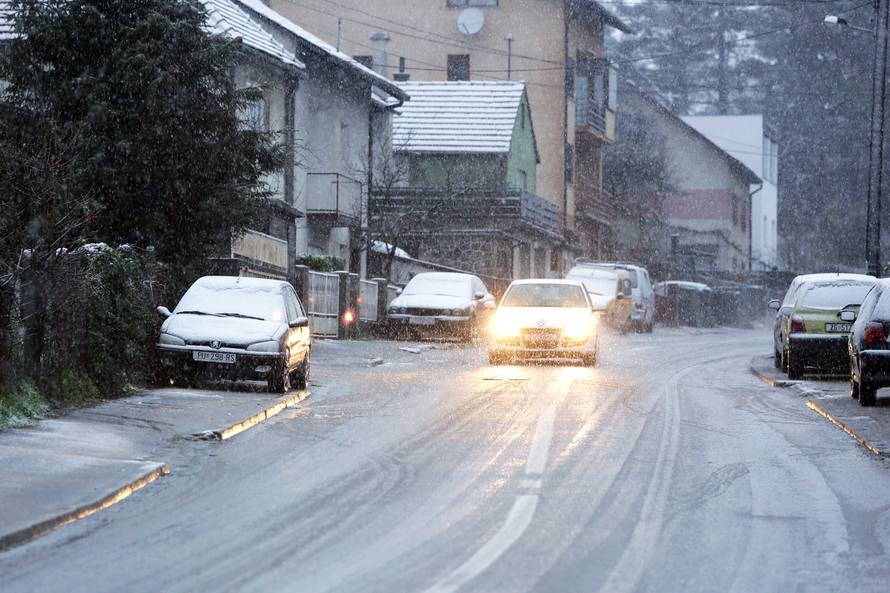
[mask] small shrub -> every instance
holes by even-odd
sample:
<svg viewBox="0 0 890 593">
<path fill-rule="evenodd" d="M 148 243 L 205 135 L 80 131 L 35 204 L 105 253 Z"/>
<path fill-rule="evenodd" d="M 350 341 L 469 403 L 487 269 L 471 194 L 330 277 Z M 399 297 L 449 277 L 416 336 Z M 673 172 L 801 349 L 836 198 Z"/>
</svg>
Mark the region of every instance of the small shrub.
<svg viewBox="0 0 890 593">
<path fill-rule="evenodd" d="M 45 416 L 50 411 L 50 405 L 40 392 L 33 381 L 25 380 L 16 389 L 5 393 L 0 393 L 0 428 L 23 427 L 32 425 L 36 420 Z"/>
<path fill-rule="evenodd" d="M 334 256 L 326 255 L 321 256 L 315 255 L 301 255 L 296 258 L 297 265 L 304 265 L 317 272 L 332 272 L 346 269 L 346 263 L 342 258 Z"/>
</svg>

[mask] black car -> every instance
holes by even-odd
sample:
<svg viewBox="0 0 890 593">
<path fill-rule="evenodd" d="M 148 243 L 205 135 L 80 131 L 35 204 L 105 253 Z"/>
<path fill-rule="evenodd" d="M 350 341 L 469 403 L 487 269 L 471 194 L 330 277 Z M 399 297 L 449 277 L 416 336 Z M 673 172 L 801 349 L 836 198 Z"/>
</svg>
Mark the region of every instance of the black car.
<svg viewBox="0 0 890 593">
<path fill-rule="evenodd" d="M 857 398 L 862 406 L 873 406 L 876 401 L 876 393 L 879 388 L 890 386 L 890 345 L 887 340 L 890 333 L 890 280 L 880 280 L 869 292 L 858 311 L 848 310 L 840 312 L 843 320 L 854 321 L 849 338 L 849 353 L 851 377 L 851 396 Z"/>
</svg>

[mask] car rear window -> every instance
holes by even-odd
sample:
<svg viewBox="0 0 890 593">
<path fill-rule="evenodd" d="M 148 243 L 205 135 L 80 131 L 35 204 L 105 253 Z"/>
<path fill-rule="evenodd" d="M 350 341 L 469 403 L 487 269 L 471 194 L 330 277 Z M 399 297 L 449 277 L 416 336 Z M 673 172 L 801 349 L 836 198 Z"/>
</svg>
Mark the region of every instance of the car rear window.
<svg viewBox="0 0 890 593">
<path fill-rule="evenodd" d="M 807 308 L 832 309 L 840 309 L 848 305 L 860 305 L 872 286 L 873 283 L 844 281 L 846 282 L 819 283 L 806 288 L 801 300 L 801 306 Z"/>
<path fill-rule="evenodd" d="M 542 283 L 538 284 L 519 284 L 511 286 L 506 293 L 502 302 L 502 306 L 511 307 L 555 307 L 584 308 L 588 307 L 583 290 L 580 286 L 565 284 L 557 284 Z"/>
</svg>

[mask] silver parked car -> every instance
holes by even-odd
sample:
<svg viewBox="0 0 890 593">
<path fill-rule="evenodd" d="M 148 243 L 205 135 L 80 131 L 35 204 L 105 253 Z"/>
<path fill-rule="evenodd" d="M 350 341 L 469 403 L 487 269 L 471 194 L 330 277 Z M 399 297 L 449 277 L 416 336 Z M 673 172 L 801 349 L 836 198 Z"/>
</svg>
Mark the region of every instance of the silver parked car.
<svg viewBox="0 0 890 593">
<path fill-rule="evenodd" d="M 239 379 L 265 379 L 271 392 L 284 392 L 291 386 L 304 389 L 307 385 L 312 344 L 308 318 L 294 288 L 285 281 L 242 277 L 208 276 L 197 280 L 184 295 L 172 313 L 165 306 L 157 309 L 164 318 L 157 346 L 163 378 L 168 382 L 189 381 L 199 376 Z"/>
<path fill-rule="evenodd" d="M 578 259 L 575 266 L 568 273 L 565 278 L 582 280 L 589 275 L 589 268 L 608 270 L 623 270 L 628 273 L 631 285 L 631 291 L 629 295 L 631 301 L 630 316 L 631 324 L 636 330 L 648 333 L 652 331 L 654 326 L 656 309 L 656 300 L 653 285 L 648 272 L 645 268 L 636 264 L 619 262 L 603 262 Z"/>
</svg>

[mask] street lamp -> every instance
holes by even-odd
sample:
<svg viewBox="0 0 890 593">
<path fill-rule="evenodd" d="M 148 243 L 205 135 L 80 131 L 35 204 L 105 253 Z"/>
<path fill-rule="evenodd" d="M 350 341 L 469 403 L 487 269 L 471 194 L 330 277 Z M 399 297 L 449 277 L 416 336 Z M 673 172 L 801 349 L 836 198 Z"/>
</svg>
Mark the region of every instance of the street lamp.
<svg viewBox="0 0 890 593">
<path fill-rule="evenodd" d="M 851 25 L 844 18 L 833 15 L 826 16 L 823 22 L 827 25 L 841 25 L 856 30 L 865 31 L 873 34 L 875 39 L 875 49 L 873 79 L 872 114 L 869 139 L 870 143 L 869 176 L 866 230 L 866 260 L 868 273 L 879 277 L 882 271 L 881 258 L 881 207 L 884 122 L 884 107 L 886 92 L 887 37 L 888 31 L 888 11 L 890 0 L 877 0 L 875 4 L 876 16 L 876 29 L 872 31 Z"/>
</svg>

